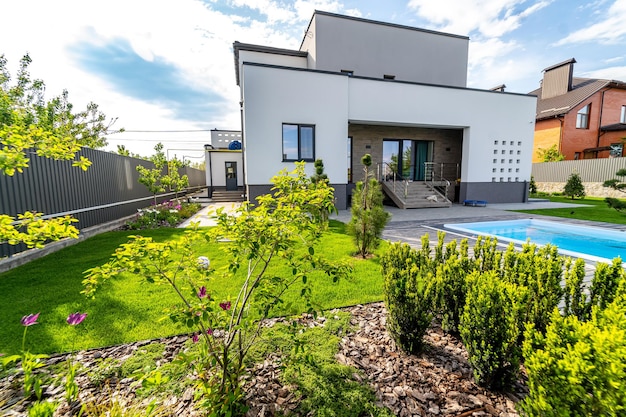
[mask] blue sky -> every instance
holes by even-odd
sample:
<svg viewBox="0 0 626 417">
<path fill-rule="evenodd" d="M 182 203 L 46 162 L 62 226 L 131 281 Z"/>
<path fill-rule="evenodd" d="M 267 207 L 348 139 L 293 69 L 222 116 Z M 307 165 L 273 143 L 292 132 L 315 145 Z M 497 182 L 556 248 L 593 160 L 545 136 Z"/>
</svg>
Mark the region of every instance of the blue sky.
<svg viewBox="0 0 626 417">
<path fill-rule="evenodd" d="M 573 0 L 350 0 L 346 1 L 332 0 L 125 0 L 19 0 L 3 5 L 3 23 L 0 27 L 0 51 L 9 61 L 10 68 L 15 69 L 22 54 L 29 52 L 33 61 L 30 74 L 45 81 L 51 98 L 67 88 L 72 102 L 80 109 L 93 100 L 110 118 L 117 117 L 116 127 L 124 127 L 127 132 L 109 137 L 109 151 L 122 144 L 135 153 L 150 155 L 155 144 L 162 141 L 169 154 L 199 162 L 203 144 L 209 142 L 209 129 L 239 129 L 240 121 L 238 88 L 235 79 L 232 45 L 234 41 L 297 49 L 314 9 L 470 36 L 468 87 L 487 89 L 503 83 L 510 92 L 528 93 L 538 87 L 544 68 L 570 58 L 578 60 L 574 70 L 576 76 L 626 80 L 626 0 L 577 1 Z"/>
</svg>

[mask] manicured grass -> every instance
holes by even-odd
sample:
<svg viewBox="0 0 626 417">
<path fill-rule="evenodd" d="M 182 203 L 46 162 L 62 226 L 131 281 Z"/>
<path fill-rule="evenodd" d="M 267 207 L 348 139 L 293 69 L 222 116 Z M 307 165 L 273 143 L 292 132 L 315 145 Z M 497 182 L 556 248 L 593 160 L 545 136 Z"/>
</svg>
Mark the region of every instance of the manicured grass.
<svg viewBox="0 0 626 417">
<path fill-rule="evenodd" d="M 552 196 L 547 198 L 553 202 L 580 204 L 581 207 L 560 208 L 531 210 L 516 210 L 514 211 L 532 214 L 538 214 L 566 218 L 603 222 L 617 224 L 626 224 L 626 213 L 621 213 L 611 208 L 605 203 L 603 198 L 591 197 L 587 197 L 583 199 L 573 199 L 565 197 Z M 586 205 L 589 207 L 585 207 L 581 205 Z"/>
<path fill-rule="evenodd" d="M 38 324 L 28 328 L 26 346 L 31 352 L 50 353 L 105 346 L 183 333 L 185 329 L 164 318 L 163 310 L 179 302 L 170 287 L 147 283 L 129 274 L 123 274 L 105 284 L 97 291 L 95 301 L 80 295 L 85 270 L 105 263 L 117 247 L 128 240 L 128 236 L 135 234 L 152 237 L 157 241 L 180 238 L 183 229 L 156 229 L 137 232 L 111 232 L 102 234 L 0 275 L 0 353 L 10 354 L 20 352 L 23 328 L 20 324 L 21 316 L 41 312 Z M 335 284 L 332 279 L 322 274 L 309 276 L 315 302 L 325 309 L 382 300 L 382 281 L 378 258 L 363 260 L 351 257 L 355 249 L 343 223 L 332 221 L 329 230 L 316 250 L 330 259 L 343 260 L 353 265 L 354 271 L 351 278 Z M 209 293 L 217 299 L 235 298 L 244 276 L 229 277 L 216 273 L 209 284 Z M 211 267 L 218 269 L 227 264 L 224 255 L 217 244 L 205 243 L 200 251 L 211 259 Z M 274 311 L 276 315 L 301 313 L 305 307 L 299 296 L 299 287 L 285 298 L 290 307 Z M 84 322 L 76 327 L 67 325 L 65 320 L 70 313 L 79 311 L 89 313 Z M 291 274 L 284 266 L 274 265 L 271 274 Z"/>
</svg>

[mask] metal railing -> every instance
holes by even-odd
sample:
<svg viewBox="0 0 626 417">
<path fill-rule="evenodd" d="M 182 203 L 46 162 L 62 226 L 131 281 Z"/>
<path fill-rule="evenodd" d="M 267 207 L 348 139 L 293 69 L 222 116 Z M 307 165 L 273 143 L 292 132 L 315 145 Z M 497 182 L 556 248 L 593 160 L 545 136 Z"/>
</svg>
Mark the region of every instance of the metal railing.
<svg viewBox="0 0 626 417">
<path fill-rule="evenodd" d="M 458 163 L 447 163 L 425 162 L 425 183 L 434 191 L 438 191 L 436 187 L 443 188 L 443 194 L 447 199 L 451 182 L 448 178 L 453 175 L 456 181 L 460 176 Z"/>
<path fill-rule="evenodd" d="M 424 183 L 430 187 L 433 192 L 435 192 L 448 199 L 448 192 L 452 182 L 449 178 L 453 177 L 455 182 L 459 177 L 459 163 L 448 163 L 424 162 Z M 398 173 L 397 165 L 384 162 L 377 165 L 377 179 L 381 182 L 392 182 L 391 188 L 397 195 L 402 181 L 402 193 L 405 199 L 408 195 L 409 183 L 413 181 L 410 177 L 414 176 L 416 165 L 402 166 L 402 175 Z"/>
</svg>

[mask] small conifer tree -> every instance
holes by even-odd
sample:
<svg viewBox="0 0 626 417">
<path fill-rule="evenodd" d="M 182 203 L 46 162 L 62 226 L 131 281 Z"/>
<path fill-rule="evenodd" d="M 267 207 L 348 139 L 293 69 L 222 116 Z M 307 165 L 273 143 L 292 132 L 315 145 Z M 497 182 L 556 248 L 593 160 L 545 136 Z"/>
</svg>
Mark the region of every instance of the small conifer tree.
<svg viewBox="0 0 626 417">
<path fill-rule="evenodd" d="M 529 186 L 529 193 L 534 195 L 535 194 L 537 193 L 537 186 L 535 181 L 534 176 L 531 175 Z"/>
<path fill-rule="evenodd" d="M 364 258 L 377 247 L 383 230 L 389 219 L 390 215 L 383 209 L 383 194 L 379 183 L 372 175 L 369 171 L 372 161 L 370 154 L 365 154 L 361 161 L 364 166 L 364 181 L 359 181 L 353 193 L 351 210 L 352 216 L 350 223 L 348 225 L 348 231 L 354 238 L 359 254 Z"/>
<path fill-rule="evenodd" d="M 578 173 L 572 173 L 568 179 L 563 191 L 563 195 L 571 197 L 573 200 L 577 197 L 583 198 L 585 195 L 585 191 L 584 186 L 580 177 Z"/>
</svg>

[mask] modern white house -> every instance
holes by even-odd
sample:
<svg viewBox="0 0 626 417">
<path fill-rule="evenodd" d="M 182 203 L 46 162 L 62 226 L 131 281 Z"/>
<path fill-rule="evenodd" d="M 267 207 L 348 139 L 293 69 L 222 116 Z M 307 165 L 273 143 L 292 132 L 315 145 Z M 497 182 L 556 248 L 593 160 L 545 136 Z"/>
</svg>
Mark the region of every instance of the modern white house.
<svg viewBox="0 0 626 417">
<path fill-rule="evenodd" d="M 467 88 L 468 37 L 323 12 L 315 10 L 298 51 L 234 42 L 234 51 L 237 82 L 241 90 L 243 179 L 249 201 L 270 190 L 270 178 L 283 168 L 292 169 L 295 161 L 308 161 L 307 168 L 312 175 L 314 160 L 321 159 L 335 192 L 337 208 L 347 208 L 354 183 L 364 178 L 360 159 L 365 154 L 372 154 L 372 171 L 384 182 L 384 191 L 402 208 L 415 192 L 428 205 L 446 198 L 494 202 L 522 202 L 527 200 L 532 158 L 536 97 L 524 94 Z M 436 199 L 413 190 L 413 184 L 427 185 Z"/>
</svg>

